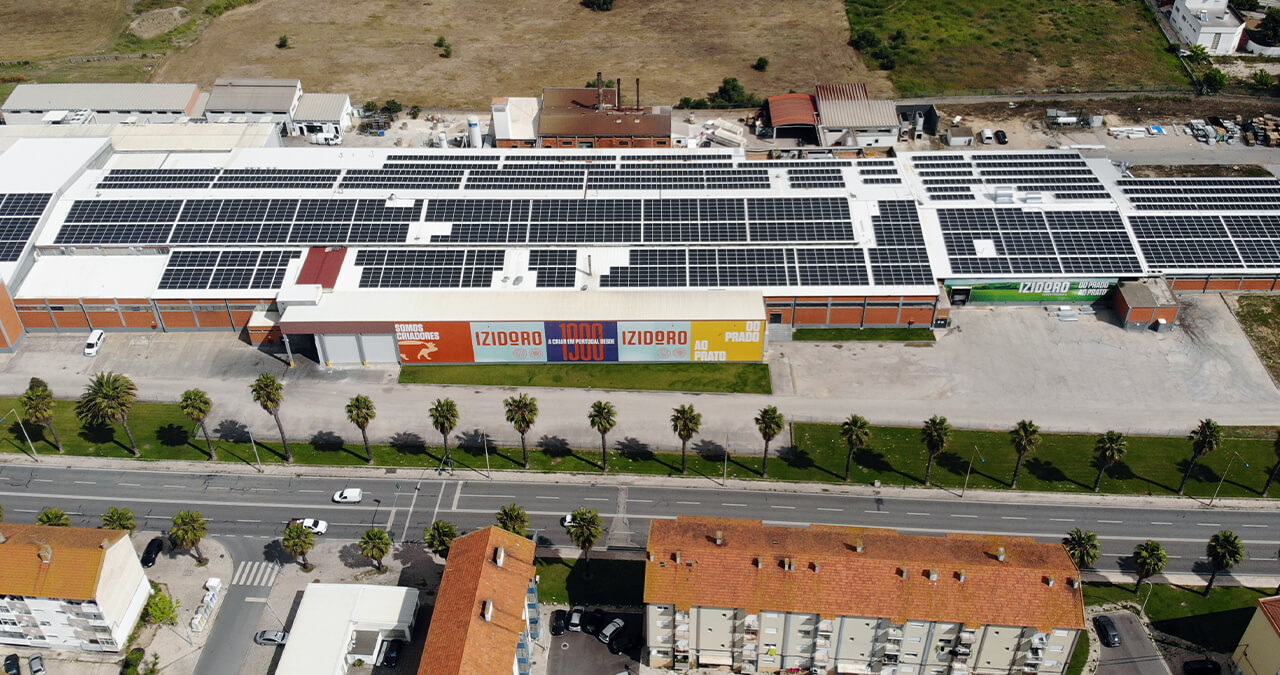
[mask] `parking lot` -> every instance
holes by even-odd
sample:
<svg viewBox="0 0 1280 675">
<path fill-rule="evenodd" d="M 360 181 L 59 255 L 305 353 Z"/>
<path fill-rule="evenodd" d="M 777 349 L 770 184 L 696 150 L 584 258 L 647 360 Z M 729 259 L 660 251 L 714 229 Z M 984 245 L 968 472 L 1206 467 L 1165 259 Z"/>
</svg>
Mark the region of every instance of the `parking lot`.
<svg viewBox="0 0 1280 675">
<path fill-rule="evenodd" d="M 1171 675 L 1167 665 L 1139 619 L 1129 611 L 1106 612 L 1113 620 L 1120 635 L 1120 645 L 1115 647 L 1100 646 L 1100 660 L 1097 675 Z"/>
<path fill-rule="evenodd" d="M 604 625 L 616 618 L 621 618 L 625 623 L 623 630 L 636 646 L 621 654 L 611 654 L 609 648 L 593 635 L 583 632 L 566 631 L 563 635 L 549 637 L 547 675 L 610 675 L 639 672 L 639 657 L 641 649 L 643 615 L 639 612 L 606 612 Z"/>
</svg>

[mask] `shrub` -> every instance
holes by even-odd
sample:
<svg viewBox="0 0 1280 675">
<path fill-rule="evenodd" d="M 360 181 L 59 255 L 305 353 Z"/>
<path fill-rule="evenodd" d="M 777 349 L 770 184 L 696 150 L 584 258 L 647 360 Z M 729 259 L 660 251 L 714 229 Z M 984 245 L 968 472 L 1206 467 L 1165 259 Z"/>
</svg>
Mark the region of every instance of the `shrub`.
<svg viewBox="0 0 1280 675">
<path fill-rule="evenodd" d="M 879 47 L 882 43 L 881 39 L 871 28 L 862 28 L 850 41 L 851 46 L 860 51 L 865 51 Z"/>
<path fill-rule="evenodd" d="M 280 35 L 277 42 L 275 46 L 279 49 L 285 49 L 289 48 L 290 44 L 289 37 L 286 35 Z"/>
<path fill-rule="evenodd" d="M 1226 73 L 1217 68 L 1213 68 L 1204 74 L 1203 78 L 1203 82 L 1206 88 L 1211 91 L 1219 91 L 1226 87 L 1229 79 Z"/>
<path fill-rule="evenodd" d="M 767 70 L 769 64 L 769 60 L 766 57 L 760 56 L 752 66 L 753 69 L 760 72 L 763 72 Z"/>
<path fill-rule="evenodd" d="M 422 111 L 422 107 L 418 105 L 413 105 L 409 110 L 409 114 L 412 119 L 418 119 Z"/>
<path fill-rule="evenodd" d="M 1270 89 L 1274 84 L 1274 77 L 1270 72 L 1260 69 L 1253 73 L 1252 80 L 1255 87 L 1262 89 Z"/>
<path fill-rule="evenodd" d="M 379 108 L 378 104 L 374 101 L 366 101 L 362 107 L 363 112 L 368 114 L 372 114 L 378 112 Z"/>
<path fill-rule="evenodd" d="M 1238 10 L 1243 11 L 1257 11 L 1260 6 L 1259 0 L 1230 0 L 1229 4 Z"/>
<path fill-rule="evenodd" d="M 746 91 L 742 84 L 735 78 L 724 78 L 720 87 L 708 99 L 709 103 L 716 106 L 749 108 L 760 106 L 762 102 L 760 98 L 754 94 Z"/>
<path fill-rule="evenodd" d="M 437 48 L 443 48 L 447 43 L 445 37 L 441 35 L 437 39 L 433 45 Z"/>
<path fill-rule="evenodd" d="M 441 57 L 446 58 L 451 58 L 452 54 L 452 49 L 451 45 L 445 45 L 441 53 Z"/>
<path fill-rule="evenodd" d="M 1280 8 L 1275 7 L 1271 7 L 1267 9 L 1264 19 L 1260 23 L 1258 27 L 1260 38 L 1269 45 L 1275 45 L 1280 43 Z"/>
<path fill-rule="evenodd" d="M 582 5 L 595 11 L 612 11 L 614 4 L 614 0 L 582 0 Z"/>
<path fill-rule="evenodd" d="M 148 624 L 157 625 L 176 625 L 178 618 L 178 609 L 181 603 L 164 593 L 157 591 L 151 595 L 144 608 L 143 617 Z"/>
<path fill-rule="evenodd" d="M 205 9 L 205 13 L 211 16 L 217 17 L 231 10 L 246 5 L 251 4 L 257 0 L 213 0 Z"/>
<path fill-rule="evenodd" d="M 382 108 L 390 114 L 398 114 L 403 111 L 403 105 L 394 99 L 388 99 Z"/>
</svg>

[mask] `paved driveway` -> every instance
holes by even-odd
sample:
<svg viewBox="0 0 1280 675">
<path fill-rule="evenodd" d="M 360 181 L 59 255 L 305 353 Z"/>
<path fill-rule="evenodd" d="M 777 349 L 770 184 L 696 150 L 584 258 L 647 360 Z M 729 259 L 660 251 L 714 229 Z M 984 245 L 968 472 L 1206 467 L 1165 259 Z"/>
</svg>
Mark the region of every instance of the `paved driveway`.
<svg viewBox="0 0 1280 675">
<path fill-rule="evenodd" d="M 611 675 L 630 672 L 639 673 L 638 649 L 629 654 L 612 655 L 605 644 L 598 641 L 594 636 L 578 632 L 568 632 L 558 637 L 550 637 L 547 675 Z M 625 630 L 639 636 L 641 630 L 642 614 L 608 612 L 607 622 L 616 617 L 623 618 L 626 623 Z"/>
<path fill-rule="evenodd" d="M 1138 619 L 1133 613 L 1125 611 L 1107 613 L 1115 622 L 1121 638 L 1121 645 L 1117 647 L 1108 647 L 1100 645 L 1101 655 L 1097 675 L 1171 675 L 1170 671 L 1155 645 Z"/>
</svg>

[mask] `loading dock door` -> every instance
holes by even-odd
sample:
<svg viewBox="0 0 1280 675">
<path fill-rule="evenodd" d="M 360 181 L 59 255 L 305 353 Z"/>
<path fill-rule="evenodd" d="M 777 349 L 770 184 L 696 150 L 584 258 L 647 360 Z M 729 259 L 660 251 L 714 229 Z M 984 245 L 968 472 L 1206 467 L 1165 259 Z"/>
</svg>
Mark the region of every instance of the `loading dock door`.
<svg viewBox="0 0 1280 675">
<path fill-rule="evenodd" d="M 361 363 L 360 352 L 356 335 L 316 335 L 317 341 L 320 345 L 322 359 L 332 363 Z"/>
<path fill-rule="evenodd" d="M 399 363 L 399 350 L 394 335 L 377 335 L 361 334 L 359 338 L 366 362 L 371 363 Z"/>
</svg>

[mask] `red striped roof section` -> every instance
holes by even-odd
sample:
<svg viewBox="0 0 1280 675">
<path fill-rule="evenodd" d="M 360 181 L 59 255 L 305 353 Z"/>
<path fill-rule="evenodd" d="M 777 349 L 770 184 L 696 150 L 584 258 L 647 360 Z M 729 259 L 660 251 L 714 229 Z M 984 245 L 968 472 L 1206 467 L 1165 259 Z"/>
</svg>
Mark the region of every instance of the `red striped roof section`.
<svg viewBox="0 0 1280 675">
<path fill-rule="evenodd" d="M 308 252 L 297 280 L 297 284 L 318 284 L 327 289 L 333 289 L 345 258 L 347 251 L 345 247 L 332 248 L 322 247 L 311 247 Z"/>
</svg>

